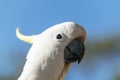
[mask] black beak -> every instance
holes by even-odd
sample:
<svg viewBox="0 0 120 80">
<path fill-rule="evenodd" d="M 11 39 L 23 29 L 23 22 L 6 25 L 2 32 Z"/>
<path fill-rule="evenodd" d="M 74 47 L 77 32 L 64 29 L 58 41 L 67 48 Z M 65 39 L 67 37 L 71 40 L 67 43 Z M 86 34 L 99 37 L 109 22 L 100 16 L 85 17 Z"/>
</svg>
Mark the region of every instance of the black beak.
<svg viewBox="0 0 120 80">
<path fill-rule="evenodd" d="M 85 49 L 83 42 L 79 39 L 75 39 L 77 40 L 74 40 L 70 43 L 68 45 L 65 49 L 64 51 L 64 55 L 65 63 L 69 63 L 78 61 L 78 65 L 80 63 L 84 55 Z"/>
</svg>

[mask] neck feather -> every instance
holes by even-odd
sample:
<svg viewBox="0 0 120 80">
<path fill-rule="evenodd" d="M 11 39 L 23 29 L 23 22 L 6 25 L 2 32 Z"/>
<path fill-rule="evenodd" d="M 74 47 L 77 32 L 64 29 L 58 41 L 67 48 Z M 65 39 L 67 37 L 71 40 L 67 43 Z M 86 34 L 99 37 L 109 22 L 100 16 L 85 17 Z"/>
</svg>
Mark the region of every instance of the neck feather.
<svg viewBox="0 0 120 80">
<path fill-rule="evenodd" d="M 64 78 L 71 64 L 69 63 L 65 63 L 65 64 L 64 68 L 59 77 L 58 80 L 64 80 Z"/>
</svg>

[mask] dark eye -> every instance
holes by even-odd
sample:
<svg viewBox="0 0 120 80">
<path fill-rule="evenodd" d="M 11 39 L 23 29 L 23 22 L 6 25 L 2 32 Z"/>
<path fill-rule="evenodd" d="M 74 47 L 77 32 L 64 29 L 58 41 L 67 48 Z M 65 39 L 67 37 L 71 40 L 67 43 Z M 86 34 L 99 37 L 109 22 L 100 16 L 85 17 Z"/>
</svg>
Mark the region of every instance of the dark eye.
<svg viewBox="0 0 120 80">
<path fill-rule="evenodd" d="M 61 34 L 57 34 L 56 38 L 59 39 L 63 38 L 62 37 L 62 35 Z"/>
</svg>

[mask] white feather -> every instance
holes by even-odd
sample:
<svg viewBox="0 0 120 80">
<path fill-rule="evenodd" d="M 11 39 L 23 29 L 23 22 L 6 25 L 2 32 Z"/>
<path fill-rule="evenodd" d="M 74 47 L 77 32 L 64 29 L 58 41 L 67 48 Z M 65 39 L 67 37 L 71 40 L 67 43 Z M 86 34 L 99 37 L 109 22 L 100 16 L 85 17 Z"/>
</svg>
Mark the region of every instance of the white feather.
<svg viewBox="0 0 120 80">
<path fill-rule="evenodd" d="M 64 49 L 69 42 L 73 39 L 78 36 L 85 36 L 85 32 L 83 28 L 75 23 L 71 22 L 64 22 L 66 23 L 59 24 L 52 27 L 46 30 L 42 33 L 38 35 L 34 36 L 33 44 L 29 51 L 27 56 L 27 60 L 26 62 L 22 73 L 18 80 L 63 80 L 65 74 L 69 66 L 66 67 L 66 64 L 64 62 Z M 55 38 L 58 33 L 61 33 L 63 36 L 63 38 L 59 40 Z"/>
</svg>

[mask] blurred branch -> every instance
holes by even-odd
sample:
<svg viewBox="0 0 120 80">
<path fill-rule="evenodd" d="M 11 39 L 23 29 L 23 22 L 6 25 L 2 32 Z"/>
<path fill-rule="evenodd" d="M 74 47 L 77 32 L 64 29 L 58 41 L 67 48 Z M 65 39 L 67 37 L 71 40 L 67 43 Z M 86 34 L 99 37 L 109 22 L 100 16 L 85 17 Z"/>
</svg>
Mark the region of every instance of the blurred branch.
<svg viewBox="0 0 120 80">
<path fill-rule="evenodd" d="M 104 40 L 100 41 L 92 41 L 87 43 L 86 47 L 87 53 L 88 51 L 91 55 L 91 52 L 93 54 L 94 53 L 103 52 L 112 51 L 116 49 L 117 49 L 118 45 L 120 42 L 120 38 L 116 36 L 114 37 L 108 38 L 103 41 Z"/>
<path fill-rule="evenodd" d="M 120 74 L 116 74 L 115 77 L 115 79 L 113 80 L 120 80 Z"/>
</svg>

